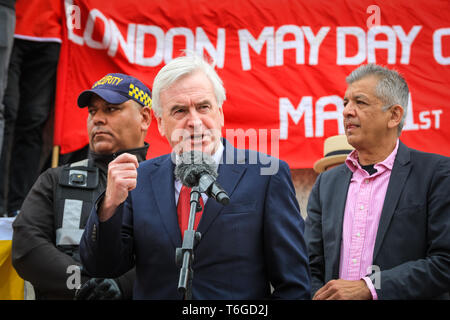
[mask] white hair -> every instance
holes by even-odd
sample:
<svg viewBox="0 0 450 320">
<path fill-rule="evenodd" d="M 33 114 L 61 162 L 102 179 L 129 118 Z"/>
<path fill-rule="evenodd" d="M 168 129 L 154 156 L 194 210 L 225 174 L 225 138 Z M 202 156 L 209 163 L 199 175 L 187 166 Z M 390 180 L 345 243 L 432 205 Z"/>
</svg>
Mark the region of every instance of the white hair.
<svg viewBox="0 0 450 320">
<path fill-rule="evenodd" d="M 363 65 L 354 70 L 346 79 L 347 84 L 351 84 L 356 81 L 360 80 L 369 76 L 375 76 L 379 79 L 375 89 L 375 95 L 384 103 L 383 110 L 386 111 L 392 106 L 396 104 L 401 105 L 404 110 L 403 116 L 398 127 L 398 136 L 401 132 L 406 118 L 409 95 L 409 91 L 408 86 L 405 80 L 397 71 L 388 69 L 384 67 L 374 64 L 366 64 L 368 65 Z"/>
<path fill-rule="evenodd" d="M 170 87 L 175 82 L 181 78 L 199 71 L 203 72 L 208 78 L 210 80 L 213 87 L 218 106 L 221 108 L 226 98 L 225 89 L 223 85 L 223 82 L 214 69 L 214 66 L 206 61 L 198 55 L 193 53 L 186 54 L 186 55 L 176 58 L 171 61 L 160 70 L 156 76 L 153 83 L 152 92 L 153 99 L 152 102 L 152 107 L 155 114 L 158 118 L 162 116 L 162 107 L 160 104 L 160 95 L 162 91 Z"/>
</svg>

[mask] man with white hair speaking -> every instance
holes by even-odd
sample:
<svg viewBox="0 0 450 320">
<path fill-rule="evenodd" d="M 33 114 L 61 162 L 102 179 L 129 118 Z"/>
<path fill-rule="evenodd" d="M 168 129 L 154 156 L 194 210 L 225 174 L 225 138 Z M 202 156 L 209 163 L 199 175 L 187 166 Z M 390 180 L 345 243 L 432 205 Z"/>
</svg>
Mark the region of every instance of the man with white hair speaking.
<svg viewBox="0 0 450 320">
<path fill-rule="evenodd" d="M 174 174 L 185 154 L 197 151 L 207 158 L 218 175 L 217 181 L 229 197 L 229 205 L 224 205 L 202 194 L 200 201 L 204 203 L 203 212 L 197 213 L 194 227 L 201 235 L 201 240 L 194 245 L 192 299 L 262 299 L 267 298 L 310 299 L 310 280 L 305 243 L 303 237 L 304 224 L 295 195 L 288 165 L 281 160 L 270 158 L 281 163 L 269 174 L 260 174 L 265 165 L 250 159 L 259 159 L 261 155 L 247 150 L 241 153 L 220 136 L 225 117 L 221 106 L 225 99 L 225 90 L 213 67 L 198 56 L 184 56 L 173 60 L 160 70 L 154 81 L 153 90 L 153 106 L 160 133 L 167 139 L 173 150 L 172 155 L 167 155 L 138 164 L 134 156 L 123 154 L 110 164 L 106 193 L 97 201 L 96 210 L 92 211 L 81 242 L 81 255 L 84 267 L 91 273 L 103 277 L 119 275 L 136 266 L 135 299 L 183 299 L 183 294 L 177 291 L 180 269 L 175 262 L 175 250 L 181 247 L 188 223 L 190 191 L 179 175 Z M 177 167 L 171 159 L 176 159 Z"/>
</svg>

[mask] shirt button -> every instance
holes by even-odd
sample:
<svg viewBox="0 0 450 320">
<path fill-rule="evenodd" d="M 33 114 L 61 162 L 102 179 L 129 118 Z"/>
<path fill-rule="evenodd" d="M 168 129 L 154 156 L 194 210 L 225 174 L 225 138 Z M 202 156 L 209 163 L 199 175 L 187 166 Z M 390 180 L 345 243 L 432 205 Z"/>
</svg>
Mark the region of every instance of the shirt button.
<svg viewBox="0 0 450 320">
<path fill-rule="evenodd" d="M 368 184 L 369 182 L 368 178 L 367 180 L 366 178 L 365 183 Z"/>
<path fill-rule="evenodd" d="M 360 237 L 360 232 L 359 232 L 355 235 L 358 237 Z"/>
<path fill-rule="evenodd" d="M 360 210 L 364 210 L 364 205 L 361 205 L 360 208 Z"/>
<path fill-rule="evenodd" d="M 352 259 L 352 261 L 355 265 L 357 261 L 356 259 Z"/>
</svg>

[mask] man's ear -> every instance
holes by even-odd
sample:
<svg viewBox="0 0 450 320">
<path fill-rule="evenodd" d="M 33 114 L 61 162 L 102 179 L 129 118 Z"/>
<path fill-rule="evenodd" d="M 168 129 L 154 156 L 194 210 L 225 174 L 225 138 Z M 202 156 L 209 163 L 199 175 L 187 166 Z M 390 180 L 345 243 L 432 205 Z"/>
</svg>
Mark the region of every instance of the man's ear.
<svg viewBox="0 0 450 320">
<path fill-rule="evenodd" d="M 221 106 L 219 109 L 220 117 L 221 127 L 225 126 L 224 125 L 224 116 L 223 109 Z"/>
<path fill-rule="evenodd" d="M 153 113 L 157 122 L 158 128 L 158 130 L 161 136 L 165 136 L 164 133 L 165 132 L 164 123 L 162 120 L 162 117 L 158 117 L 155 113 L 154 111 Z"/>
<path fill-rule="evenodd" d="M 390 114 L 390 118 L 388 122 L 388 127 L 391 128 L 398 127 L 402 119 L 404 114 L 404 110 L 402 106 L 397 104 L 395 105 L 393 105 L 388 111 Z"/>
<path fill-rule="evenodd" d="M 151 113 L 151 109 L 149 107 L 145 107 L 141 109 L 142 123 L 142 129 L 146 131 L 147 131 L 151 123 L 152 117 Z"/>
</svg>

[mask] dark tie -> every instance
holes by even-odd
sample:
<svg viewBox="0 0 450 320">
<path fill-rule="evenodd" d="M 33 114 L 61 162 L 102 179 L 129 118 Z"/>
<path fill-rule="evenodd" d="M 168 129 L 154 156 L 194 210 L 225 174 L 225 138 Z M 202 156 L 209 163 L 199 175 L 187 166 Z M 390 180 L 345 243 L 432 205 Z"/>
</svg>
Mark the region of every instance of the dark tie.
<svg viewBox="0 0 450 320">
<path fill-rule="evenodd" d="M 184 232 L 188 227 L 189 218 L 190 210 L 190 193 L 191 189 L 183 185 L 180 191 L 177 208 L 178 220 L 179 226 L 181 231 L 182 239 L 184 238 Z M 197 230 L 198 224 L 201 218 L 203 210 L 196 213 L 194 225 L 194 230 Z M 200 203 L 203 209 L 203 200 L 200 195 Z"/>
</svg>

